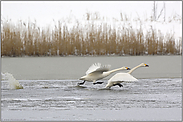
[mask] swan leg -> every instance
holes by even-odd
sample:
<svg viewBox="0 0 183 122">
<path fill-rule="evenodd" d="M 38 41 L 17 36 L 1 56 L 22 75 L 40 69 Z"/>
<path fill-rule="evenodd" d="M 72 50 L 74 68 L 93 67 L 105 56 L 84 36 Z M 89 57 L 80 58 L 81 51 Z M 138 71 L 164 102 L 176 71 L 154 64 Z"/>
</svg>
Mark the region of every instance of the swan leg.
<svg viewBox="0 0 183 122">
<path fill-rule="evenodd" d="M 123 87 L 123 85 L 119 83 L 117 84 L 119 87 Z"/>
<path fill-rule="evenodd" d="M 96 82 L 92 84 L 96 85 L 94 84 L 101 84 L 105 82 Z"/>
<path fill-rule="evenodd" d="M 78 83 L 77 85 L 82 85 L 86 82 L 84 80 L 82 83 Z"/>
<path fill-rule="evenodd" d="M 119 83 L 114 84 L 112 85 L 114 86 L 118 85 L 119 87 L 123 87 L 123 85 Z"/>
</svg>

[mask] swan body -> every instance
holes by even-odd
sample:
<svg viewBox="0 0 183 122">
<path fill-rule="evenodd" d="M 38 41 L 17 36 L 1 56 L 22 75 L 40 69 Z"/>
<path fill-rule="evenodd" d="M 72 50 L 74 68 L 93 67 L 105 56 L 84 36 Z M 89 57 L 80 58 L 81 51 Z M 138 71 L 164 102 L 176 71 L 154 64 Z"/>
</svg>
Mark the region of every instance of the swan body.
<svg viewBox="0 0 183 122">
<path fill-rule="evenodd" d="M 100 63 L 96 63 L 92 65 L 91 65 L 87 71 L 86 70 L 86 75 L 80 78 L 80 80 L 84 80 L 84 82 L 82 83 L 78 83 L 78 85 L 81 85 L 85 83 L 85 81 L 93 82 L 93 84 L 99 84 L 104 83 L 102 82 L 98 82 L 96 83 L 96 81 L 108 76 L 112 73 L 120 70 L 129 70 L 129 68 L 127 67 L 122 67 L 117 69 L 111 70 L 109 72 L 109 70 L 111 66 L 112 65 L 101 65 Z"/>
<path fill-rule="evenodd" d="M 129 72 L 125 73 L 117 73 L 112 77 L 108 80 L 108 83 L 105 88 L 111 88 L 112 86 L 119 85 L 120 87 L 124 85 L 119 84 L 125 81 L 138 81 L 136 78 L 131 75 L 131 73 L 135 70 L 140 67 L 148 67 L 149 65 L 142 63 L 141 64 L 131 69 Z"/>
<path fill-rule="evenodd" d="M 8 73 L 4 73 L 5 79 L 8 79 L 9 87 L 11 89 L 23 89 L 23 86 L 14 78 L 12 74 Z"/>
</svg>

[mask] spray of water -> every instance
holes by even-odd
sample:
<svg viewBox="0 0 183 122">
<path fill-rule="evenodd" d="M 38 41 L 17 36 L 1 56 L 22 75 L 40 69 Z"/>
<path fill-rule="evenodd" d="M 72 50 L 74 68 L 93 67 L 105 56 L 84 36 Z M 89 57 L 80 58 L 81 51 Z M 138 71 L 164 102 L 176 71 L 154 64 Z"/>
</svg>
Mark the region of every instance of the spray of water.
<svg viewBox="0 0 183 122">
<path fill-rule="evenodd" d="M 4 73 L 4 74 L 1 73 L 3 79 L 7 79 L 8 80 L 9 88 L 10 89 L 23 89 L 23 86 L 14 78 L 12 74 L 8 73 Z"/>
</svg>

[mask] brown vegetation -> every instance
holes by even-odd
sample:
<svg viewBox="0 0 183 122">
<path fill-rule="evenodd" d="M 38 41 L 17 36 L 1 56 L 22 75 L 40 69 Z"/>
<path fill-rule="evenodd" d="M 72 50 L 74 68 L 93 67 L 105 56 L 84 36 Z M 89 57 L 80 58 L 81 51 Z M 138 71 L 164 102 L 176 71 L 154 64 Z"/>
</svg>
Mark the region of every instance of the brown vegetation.
<svg viewBox="0 0 183 122">
<path fill-rule="evenodd" d="M 99 24 L 93 23 L 96 21 L 87 21 L 83 26 L 80 22 L 70 28 L 65 22 L 58 21 L 54 28 L 41 28 L 36 25 L 36 22 L 32 22 L 24 23 L 21 21 L 16 24 L 8 20 L 1 22 L 1 56 L 55 56 L 80 55 L 78 56 L 89 55 L 148 55 L 152 55 L 181 54 L 182 52 L 182 37 L 177 41 L 175 41 L 174 36 L 168 33 L 164 35 L 160 32 L 152 29 L 147 32 L 147 34 L 144 34 L 141 27 L 137 30 L 130 26 L 126 27 L 122 25 L 118 27 L 112 26 L 104 22 L 99 22 Z M 175 42 L 178 42 L 177 45 Z"/>
</svg>

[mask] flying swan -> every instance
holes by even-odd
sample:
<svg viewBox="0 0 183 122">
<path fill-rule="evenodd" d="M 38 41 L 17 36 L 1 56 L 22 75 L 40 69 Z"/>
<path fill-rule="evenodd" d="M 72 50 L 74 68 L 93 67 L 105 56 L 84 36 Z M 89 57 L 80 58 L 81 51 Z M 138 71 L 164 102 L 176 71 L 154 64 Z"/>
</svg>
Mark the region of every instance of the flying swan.
<svg viewBox="0 0 183 122">
<path fill-rule="evenodd" d="M 86 70 L 86 75 L 80 78 L 79 80 L 85 80 L 81 83 L 78 83 L 78 85 L 82 85 L 86 82 L 85 81 L 93 82 L 93 84 L 101 84 L 104 82 L 95 82 L 98 80 L 108 76 L 109 75 L 114 72 L 121 70 L 131 70 L 127 67 L 123 67 L 109 71 L 109 70 L 111 66 L 112 65 L 101 65 L 100 63 L 96 63 L 92 65 L 91 65 L 87 71 Z"/>
<path fill-rule="evenodd" d="M 137 79 L 130 74 L 135 70 L 140 67 L 149 67 L 149 65 L 142 63 L 141 64 L 131 69 L 129 72 L 125 73 L 117 73 L 112 77 L 108 80 L 108 83 L 105 88 L 111 88 L 113 86 L 119 85 L 117 86 L 122 87 L 123 85 L 119 83 L 121 83 L 125 81 L 137 81 Z"/>
</svg>

